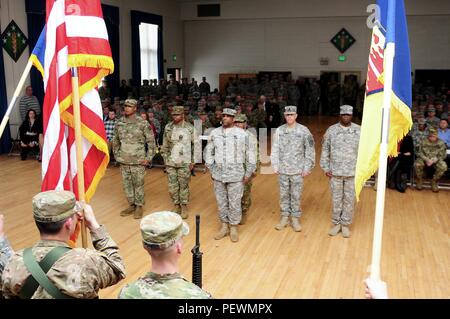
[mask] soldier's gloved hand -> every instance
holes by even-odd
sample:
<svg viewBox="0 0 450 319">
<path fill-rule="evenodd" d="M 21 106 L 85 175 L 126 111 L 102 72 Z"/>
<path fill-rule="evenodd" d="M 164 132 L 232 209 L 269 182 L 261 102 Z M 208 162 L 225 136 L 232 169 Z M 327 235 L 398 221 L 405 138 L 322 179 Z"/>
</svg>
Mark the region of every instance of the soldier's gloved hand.
<svg viewBox="0 0 450 319">
<path fill-rule="evenodd" d="M 324 174 L 328 177 L 332 177 L 333 176 L 331 171 L 327 172 Z"/>
<path fill-rule="evenodd" d="M 95 217 L 94 213 L 91 206 L 87 204 L 85 204 L 83 205 L 84 211 L 84 217 L 82 214 L 78 213 L 81 220 L 85 219 L 86 227 L 91 231 L 93 231 L 99 228 L 100 228 L 100 226 L 97 221 Z M 80 216 L 81 214 L 81 218 Z"/>
<path fill-rule="evenodd" d="M 370 278 L 368 278 L 364 280 L 365 288 L 365 297 L 369 299 L 388 299 L 387 289 L 387 285 L 386 282 L 381 281 Z"/>
<path fill-rule="evenodd" d="M 0 214 L 0 238 L 1 240 L 4 236 L 4 215 L 2 214 Z"/>
</svg>

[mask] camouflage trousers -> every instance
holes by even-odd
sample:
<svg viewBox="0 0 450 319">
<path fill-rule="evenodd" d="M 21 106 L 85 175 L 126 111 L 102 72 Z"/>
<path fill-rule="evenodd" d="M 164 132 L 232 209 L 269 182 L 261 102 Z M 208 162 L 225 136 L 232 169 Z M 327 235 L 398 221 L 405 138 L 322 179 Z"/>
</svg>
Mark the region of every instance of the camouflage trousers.
<svg viewBox="0 0 450 319">
<path fill-rule="evenodd" d="M 170 196 L 172 200 L 175 205 L 187 205 L 189 201 L 189 184 L 191 173 L 188 166 L 184 167 L 174 167 L 166 166 L 166 170 L 168 178 L 168 188 Z"/>
<path fill-rule="evenodd" d="M 237 225 L 240 223 L 242 215 L 241 206 L 241 201 L 243 193 L 243 182 L 224 183 L 214 180 L 214 189 L 218 207 L 219 213 L 219 219 L 224 223 L 228 223 L 231 225 Z"/>
<path fill-rule="evenodd" d="M 346 226 L 352 224 L 352 222 L 354 211 L 355 192 L 354 181 L 354 177 L 334 177 L 334 176 L 330 178 L 330 185 L 332 196 L 333 208 L 332 217 L 332 221 L 334 225 L 340 224 Z"/>
<path fill-rule="evenodd" d="M 300 204 L 303 187 L 303 177 L 300 175 L 291 175 L 279 174 L 278 177 L 279 181 L 280 193 L 280 205 L 281 215 L 287 217 L 291 215 L 298 218 L 300 217 L 302 213 L 300 209 Z"/>
<path fill-rule="evenodd" d="M 244 185 L 244 187 L 243 194 L 241 202 L 242 213 L 243 215 L 247 213 L 250 208 L 252 203 L 251 192 L 252 186 L 252 182 L 250 182 Z"/>
<path fill-rule="evenodd" d="M 447 169 L 447 165 L 445 161 L 444 160 L 440 160 L 431 166 L 435 167 L 435 172 L 432 179 L 437 180 L 445 173 Z M 417 178 L 423 178 L 424 173 L 425 161 L 419 158 L 418 160 L 417 158 L 414 164 Z"/>
<path fill-rule="evenodd" d="M 146 172 L 145 167 L 141 165 L 127 165 L 121 164 L 120 169 L 122 174 L 123 184 L 123 188 L 126 196 L 130 205 L 143 206 L 145 202 L 144 185 L 145 174 Z"/>
</svg>

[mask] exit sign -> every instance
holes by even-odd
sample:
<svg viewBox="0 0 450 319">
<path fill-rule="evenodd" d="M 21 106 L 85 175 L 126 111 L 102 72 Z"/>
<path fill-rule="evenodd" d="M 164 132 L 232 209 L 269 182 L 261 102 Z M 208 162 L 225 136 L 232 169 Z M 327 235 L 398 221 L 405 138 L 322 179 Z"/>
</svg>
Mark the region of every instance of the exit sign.
<svg viewBox="0 0 450 319">
<path fill-rule="evenodd" d="M 347 61 L 346 60 L 346 56 L 345 55 L 341 55 L 338 57 L 338 61 L 343 62 Z"/>
</svg>

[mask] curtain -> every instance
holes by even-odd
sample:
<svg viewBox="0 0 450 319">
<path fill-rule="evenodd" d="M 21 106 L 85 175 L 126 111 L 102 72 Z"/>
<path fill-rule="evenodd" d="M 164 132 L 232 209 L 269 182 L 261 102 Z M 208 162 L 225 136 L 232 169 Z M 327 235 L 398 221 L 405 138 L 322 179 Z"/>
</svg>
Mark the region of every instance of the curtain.
<svg viewBox="0 0 450 319">
<path fill-rule="evenodd" d="M 2 119 L 6 112 L 8 105 L 6 89 L 5 74 L 4 69 L 3 50 L 4 49 L 0 48 L 0 119 Z M 8 124 L 7 125 L 1 138 L 0 143 L 0 154 L 9 153 L 11 145 L 10 129 Z"/>
<path fill-rule="evenodd" d="M 102 8 L 104 19 L 108 33 L 109 41 L 112 53 L 113 60 L 115 65 L 114 72 L 106 77 L 110 88 L 112 98 L 119 96 L 120 76 L 120 31 L 119 33 L 120 24 L 119 9 L 118 7 L 102 4 Z"/>
</svg>

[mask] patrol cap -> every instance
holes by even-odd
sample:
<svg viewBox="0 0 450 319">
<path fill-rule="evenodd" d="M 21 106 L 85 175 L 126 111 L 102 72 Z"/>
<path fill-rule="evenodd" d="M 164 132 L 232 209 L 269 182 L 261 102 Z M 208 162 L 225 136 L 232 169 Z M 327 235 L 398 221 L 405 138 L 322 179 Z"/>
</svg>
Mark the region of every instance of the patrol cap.
<svg viewBox="0 0 450 319">
<path fill-rule="evenodd" d="M 124 106 L 138 107 L 137 106 L 138 102 L 136 101 L 138 100 L 132 99 L 128 99 L 124 101 Z"/>
<path fill-rule="evenodd" d="M 150 105 L 149 101 L 144 101 L 143 104 L 143 106 L 147 106 Z"/>
<path fill-rule="evenodd" d="M 423 118 L 419 118 L 417 122 L 418 122 L 418 124 L 422 125 L 426 124 L 426 120 Z"/>
<path fill-rule="evenodd" d="M 222 115 L 227 115 L 235 117 L 236 113 L 237 112 L 233 109 L 229 108 L 224 108 L 222 112 Z"/>
<path fill-rule="evenodd" d="M 430 127 L 428 130 L 428 135 L 430 136 L 435 135 L 437 136 L 438 134 L 437 129 L 433 127 Z"/>
<path fill-rule="evenodd" d="M 428 112 L 435 112 L 435 108 L 433 107 L 429 107 L 428 110 Z"/>
<path fill-rule="evenodd" d="M 173 115 L 180 115 L 184 114 L 184 106 L 176 106 L 172 109 L 174 110 L 170 113 Z"/>
<path fill-rule="evenodd" d="M 235 117 L 235 122 L 242 123 L 248 122 L 247 121 L 247 116 L 244 114 L 237 114 Z"/>
<path fill-rule="evenodd" d="M 202 110 L 198 112 L 198 115 L 207 115 L 206 111 Z"/>
<path fill-rule="evenodd" d="M 285 109 L 284 114 L 297 114 L 297 107 L 295 106 L 286 106 Z"/>
<path fill-rule="evenodd" d="M 41 192 L 34 196 L 32 200 L 32 207 L 34 218 L 36 221 L 44 223 L 51 223 L 61 221 L 73 215 L 76 211 L 80 210 L 76 206 L 76 199 L 74 193 L 67 191 L 63 191 L 51 190 L 49 191 Z"/>
<path fill-rule="evenodd" d="M 140 227 L 143 243 L 150 248 L 157 249 L 165 249 L 171 246 L 183 236 L 187 235 L 189 232 L 189 226 L 182 219 L 180 215 L 170 211 L 160 211 L 147 215 L 141 220 Z"/>
<path fill-rule="evenodd" d="M 342 105 L 340 108 L 340 114 L 343 115 L 347 114 L 352 115 L 353 113 L 353 107 L 349 105 Z"/>
</svg>

